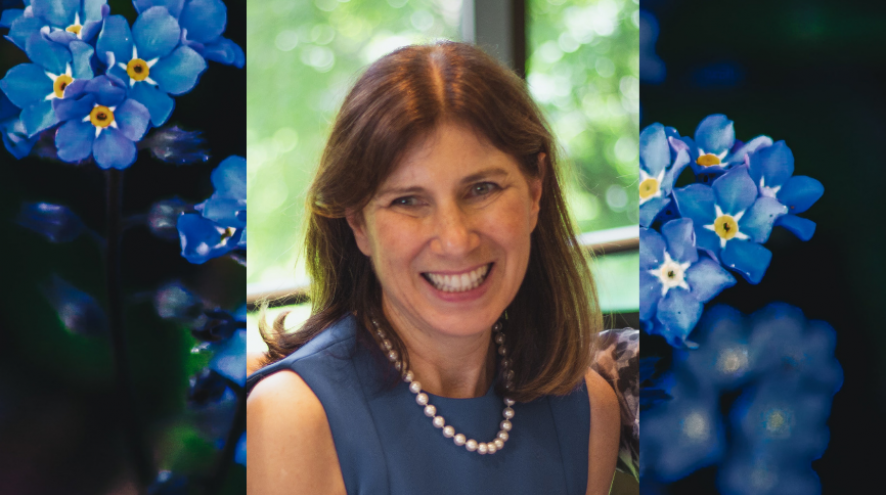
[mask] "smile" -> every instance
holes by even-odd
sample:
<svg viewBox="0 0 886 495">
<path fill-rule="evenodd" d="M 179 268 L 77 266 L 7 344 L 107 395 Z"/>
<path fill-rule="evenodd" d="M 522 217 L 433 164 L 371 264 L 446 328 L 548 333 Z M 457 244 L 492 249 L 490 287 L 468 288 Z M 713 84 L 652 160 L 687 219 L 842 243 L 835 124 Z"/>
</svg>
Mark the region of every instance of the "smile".
<svg viewBox="0 0 886 495">
<path fill-rule="evenodd" d="M 439 274 L 430 272 L 426 272 L 421 274 L 435 288 L 444 292 L 463 292 L 471 290 L 481 285 L 485 280 L 493 263 L 489 263 L 471 271 L 458 274 Z"/>
</svg>

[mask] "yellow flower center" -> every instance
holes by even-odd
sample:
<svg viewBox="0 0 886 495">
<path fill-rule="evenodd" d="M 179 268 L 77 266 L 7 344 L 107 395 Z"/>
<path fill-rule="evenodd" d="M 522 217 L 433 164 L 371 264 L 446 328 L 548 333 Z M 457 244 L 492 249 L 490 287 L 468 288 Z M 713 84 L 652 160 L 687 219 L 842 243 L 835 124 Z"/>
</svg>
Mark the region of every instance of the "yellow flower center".
<svg viewBox="0 0 886 495">
<path fill-rule="evenodd" d="M 714 220 L 714 229 L 717 235 L 723 239 L 728 240 L 736 236 L 739 230 L 736 220 L 730 215 L 723 215 Z"/>
<path fill-rule="evenodd" d="M 53 84 L 53 89 L 54 93 L 57 98 L 63 98 L 65 88 L 73 81 L 72 77 L 66 74 L 60 74 L 55 80 Z"/>
<path fill-rule="evenodd" d="M 95 127 L 106 128 L 114 122 L 114 112 L 109 108 L 102 105 L 96 105 L 90 113 L 90 121 Z"/>
<path fill-rule="evenodd" d="M 131 79 L 138 81 L 142 81 L 148 77 L 150 70 L 147 64 L 144 60 L 136 58 L 129 61 L 127 65 L 127 73 Z"/>
<path fill-rule="evenodd" d="M 235 234 L 236 230 L 232 227 L 227 227 L 223 233 L 221 235 L 221 242 L 224 243 Z"/>
<path fill-rule="evenodd" d="M 655 195 L 659 190 L 659 185 L 658 180 L 653 178 L 649 178 L 640 183 L 639 188 L 640 199 L 647 199 Z"/>
<path fill-rule="evenodd" d="M 82 25 L 78 24 L 73 24 L 64 29 L 68 32 L 70 32 L 76 35 L 79 35 L 81 31 L 82 27 Z"/>
<path fill-rule="evenodd" d="M 709 153 L 703 154 L 705 155 L 700 155 L 696 161 L 699 166 L 707 167 L 721 164 L 720 158 L 716 155 Z"/>
</svg>

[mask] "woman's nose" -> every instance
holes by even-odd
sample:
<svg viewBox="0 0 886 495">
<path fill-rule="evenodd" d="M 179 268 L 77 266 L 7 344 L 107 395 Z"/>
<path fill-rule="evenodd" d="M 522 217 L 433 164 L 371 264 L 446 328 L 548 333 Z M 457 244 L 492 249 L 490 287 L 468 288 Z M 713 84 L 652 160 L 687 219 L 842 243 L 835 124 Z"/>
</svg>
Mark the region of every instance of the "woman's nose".
<svg viewBox="0 0 886 495">
<path fill-rule="evenodd" d="M 478 233 L 474 231 L 472 219 L 457 205 L 451 204 L 441 206 L 436 213 L 435 230 L 435 235 L 431 243 L 431 249 L 436 254 L 453 257 L 466 255 L 479 246 L 480 240 Z"/>
</svg>

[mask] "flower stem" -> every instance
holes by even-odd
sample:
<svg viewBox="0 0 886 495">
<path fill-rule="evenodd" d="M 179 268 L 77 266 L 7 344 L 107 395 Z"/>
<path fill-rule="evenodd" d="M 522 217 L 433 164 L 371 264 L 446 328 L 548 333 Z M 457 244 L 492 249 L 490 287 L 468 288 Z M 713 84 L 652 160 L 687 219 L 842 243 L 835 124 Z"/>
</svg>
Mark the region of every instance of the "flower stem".
<svg viewBox="0 0 886 495">
<path fill-rule="evenodd" d="M 111 169 L 106 172 L 107 230 L 105 256 L 109 321 L 112 343 L 116 382 L 117 399 L 120 409 L 120 416 L 132 465 L 139 481 L 139 493 L 144 493 L 145 488 L 153 481 L 154 471 L 140 429 L 140 423 L 136 406 L 124 331 L 123 298 L 120 271 L 121 262 L 122 204 L 123 177 L 121 170 Z"/>
<path fill-rule="evenodd" d="M 214 471 L 208 481 L 203 495 L 217 495 L 221 493 L 224 487 L 224 483 L 230 468 L 233 463 L 238 443 L 246 428 L 246 389 L 238 384 L 227 379 L 228 384 L 237 395 L 238 399 L 237 409 L 226 439 L 223 449 L 218 458 Z"/>
</svg>

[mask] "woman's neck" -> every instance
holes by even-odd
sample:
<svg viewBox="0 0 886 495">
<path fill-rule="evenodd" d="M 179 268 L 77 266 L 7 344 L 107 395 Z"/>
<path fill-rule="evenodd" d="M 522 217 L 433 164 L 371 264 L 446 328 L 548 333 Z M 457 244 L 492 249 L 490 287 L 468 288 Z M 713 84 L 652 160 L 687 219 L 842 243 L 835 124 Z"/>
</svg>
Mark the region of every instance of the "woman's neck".
<svg viewBox="0 0 886 495">
<path fill-rule="evenodd" d="M 491 328 L 481 333 L 464 336 L 449 335 L 411 325 L 405 318 L 401 318 L 393 311 L 385 311 L 386 317 L 406 347 L 409 358 L 409 369 L 420 383 L 422 390 L 435 395 L 452 398 L 470 398 L 484 396 L 491 385 L 495 375 L 495 348 L 491 343 Z"/>
</svg>

